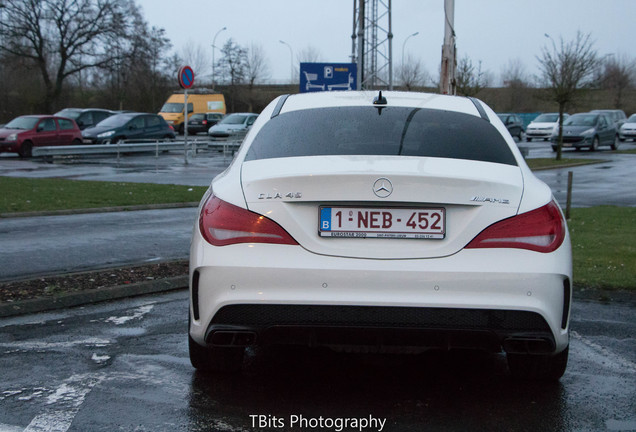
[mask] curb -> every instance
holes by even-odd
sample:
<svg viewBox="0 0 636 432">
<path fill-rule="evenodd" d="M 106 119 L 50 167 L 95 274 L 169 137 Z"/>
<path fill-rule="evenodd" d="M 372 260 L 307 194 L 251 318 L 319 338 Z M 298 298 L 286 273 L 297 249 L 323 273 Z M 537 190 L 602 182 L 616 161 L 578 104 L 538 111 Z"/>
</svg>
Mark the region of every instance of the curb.
<svg viewBox="0 0 636 432">
<path fill-rule="evenodd" d="M 64 294 L 57 296 L 0 304 L 0 318 L 12 317 L 14 316 L 48 311 L 112 300 L 148 294 L 160 293 L 170 291 L 188 289 L 189 275 L 184 275 L 164 279 L 110 287 L 89 290 Z"/>
<path fill-rule="evenodd" d="M 69 215 L 78 214 L 101 213 L 147 210 L 168 209 L 183 208 L 198 207 L 199 202 L 185 202 L 183 203 L 171 203 L 159 204 L 139 205 L 121 206 L 97 208 L 77 209 L 72 209 L 45 211 L 24 212 L 6 213 L 0 213 L 0 219 L 5 218 L 30 217 Z"/>
</svg>

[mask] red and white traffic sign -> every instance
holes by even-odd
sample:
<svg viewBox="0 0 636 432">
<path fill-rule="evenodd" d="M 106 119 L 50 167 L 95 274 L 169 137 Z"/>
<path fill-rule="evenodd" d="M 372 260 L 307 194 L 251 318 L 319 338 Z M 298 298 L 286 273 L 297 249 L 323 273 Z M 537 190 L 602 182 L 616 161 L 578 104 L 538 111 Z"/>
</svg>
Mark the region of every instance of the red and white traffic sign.
<svg viewBox="0 0 636 432">
<path fill-rule="evenodd" d="M 183 89 L 187 89 L 191 88 L 194 83 L 194 72 L 190 66 L 182 66 L 178 72 L 178 80 L 179 84 Z"/>
</svg>

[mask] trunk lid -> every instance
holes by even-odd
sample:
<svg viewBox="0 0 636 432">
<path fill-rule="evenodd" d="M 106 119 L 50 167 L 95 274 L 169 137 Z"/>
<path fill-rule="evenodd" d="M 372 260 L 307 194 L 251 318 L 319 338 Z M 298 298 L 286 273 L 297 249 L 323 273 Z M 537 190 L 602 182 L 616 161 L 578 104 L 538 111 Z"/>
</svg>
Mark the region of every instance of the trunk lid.
<svg viewBox="0 0 636 432">
<path fill-rule="evenodd" d="M 244 195 L 248 208 L 277 222 L 304 248 L 314 253 L 325 255 L 356 258 L 390 259 L 431 258 L 452 255 L 460 250 L 488 225 L 517 214 L 523 191 L 523 179 L 520 167 L 489 162 L 429 157 L 378 156 L 312 156 L 303 157 L 268 159 L 249 161 L 242 164 L 241 178 Z M 401 208 L 416 211 L 431 208 L 442 208 L 445 214 L 445 233 L 442 239 L 363 238 L 320 237 L 320 206 L 371 209 L 387 209 Z M 374 185 L 378 179 L 388 179 L 393 192 L 383 198 L 374 193 Z"/>
</svg>

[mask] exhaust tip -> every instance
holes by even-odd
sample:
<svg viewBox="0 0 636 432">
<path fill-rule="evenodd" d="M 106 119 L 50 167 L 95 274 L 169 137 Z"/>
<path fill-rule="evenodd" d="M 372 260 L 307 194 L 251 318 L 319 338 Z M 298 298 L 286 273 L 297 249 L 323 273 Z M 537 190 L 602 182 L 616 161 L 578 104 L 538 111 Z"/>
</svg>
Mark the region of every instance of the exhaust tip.
<svg viewBox="0 0 636 432">
<path fill-rule="evenodd" d="M 503 348 L 507 353 L 522 354 L 549 354 L 554 352 L 555 346 L 551 340 L 543 338 L 532 338 L 514 337 L 503 340 Z"/>
<path fill-rule="evenodd" d="M 207 339 L 214 346 L 225 346 L 244 347 L 253 345 L 256 339 L 256 333 L 251 331 L 230 331 L 221 330 L 212 332 Z"/>
</svg>

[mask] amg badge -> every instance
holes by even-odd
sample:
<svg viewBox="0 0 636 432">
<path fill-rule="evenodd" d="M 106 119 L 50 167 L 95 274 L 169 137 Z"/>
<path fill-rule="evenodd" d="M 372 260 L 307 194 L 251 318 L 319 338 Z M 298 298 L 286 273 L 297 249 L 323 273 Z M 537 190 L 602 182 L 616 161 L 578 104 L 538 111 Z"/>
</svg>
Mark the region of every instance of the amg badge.
<svg viewBox="0 0 636 432">
<path fill-rule="evenodd" d="M 473 196 L 470 201 L 477 202 L 486 202 L 495 203 L 506 204 L 510 204 L 510 203 L 509 199 L 487 197 Z"/>
</svg>

